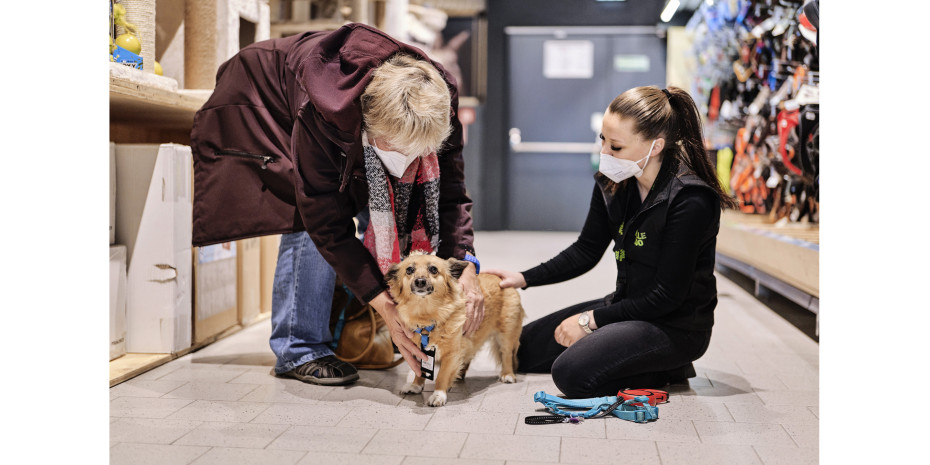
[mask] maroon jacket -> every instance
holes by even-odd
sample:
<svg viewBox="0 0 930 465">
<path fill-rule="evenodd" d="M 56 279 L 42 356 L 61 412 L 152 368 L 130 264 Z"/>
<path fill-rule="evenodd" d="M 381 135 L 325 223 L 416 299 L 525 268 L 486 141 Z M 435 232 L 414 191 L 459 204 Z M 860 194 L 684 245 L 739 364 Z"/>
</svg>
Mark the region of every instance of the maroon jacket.
<svg viewBox="0 0 930 465">
<path fill-rule="evenodd" d="M 450 112 L 453 131 L 440 153 L 440 244 L 437 256 L 463 258 L 466 251 L 474 253 L 471 204 L 464 181 L 463 132 L 457 117 L 458 95 L 454 79 L 442 66 L 428 58 L 422 51 L 397 41 L 379 30 L 361 24 L 349 24 L 334 31 L 316 32 L 259 42 L 248 46 L 219 67 L 216 87 L 211 97 L 195 115 L 191 136 L 194 167 L 193 246 L 198 246 L 270 234 L 306 231 L 343 282 L 361 299 L 367 303 L 387 287 L 375 260 L 355 235 L 354 217 L 369 204 L 362 147 L 360 98 L 376 67 L 398 51 L 432 62 L 446 80 L 452 95 Z"/>
</svg>

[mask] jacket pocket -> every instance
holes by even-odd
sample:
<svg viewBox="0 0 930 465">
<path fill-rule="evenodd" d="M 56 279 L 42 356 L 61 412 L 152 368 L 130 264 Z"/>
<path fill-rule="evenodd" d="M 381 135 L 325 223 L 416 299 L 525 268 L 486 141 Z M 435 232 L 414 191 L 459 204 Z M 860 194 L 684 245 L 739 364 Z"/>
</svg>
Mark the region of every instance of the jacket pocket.
<svg viewBox="0 0 930 465">
<path fill-rule="evenodd" d="M 262 154 L 258 154 L 234 150 L 215 150 L 213 155 L 220 157 L 234 157 L 253 160 L 262 162 L 261 169 L 267 169 L 267 165 L 270 163 L 274 163 L 277 161 L 275 156 Z"/>
</svg>

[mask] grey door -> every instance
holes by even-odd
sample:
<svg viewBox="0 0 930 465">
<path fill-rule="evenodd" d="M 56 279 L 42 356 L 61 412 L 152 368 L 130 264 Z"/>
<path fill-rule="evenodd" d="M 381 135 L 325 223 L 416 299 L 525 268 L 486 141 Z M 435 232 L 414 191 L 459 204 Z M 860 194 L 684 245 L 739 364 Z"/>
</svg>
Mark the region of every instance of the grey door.
<svg viewBox="0 0 930 465">
<path fill-rule="evenodd" d="M 587 213 L 599 149 L 596 137 L 602 115 L 611 100 L 626 89 L 642 85 L 665 85 L 665 43 L 652 28 L 637 27 L 597 28 L 572 27 L 555 28 L 507 27 L 509 72 L 508 78 L 510 147 L 508 169 L 508 230 L 543 230 L 580 231 Z"/>
</svg>

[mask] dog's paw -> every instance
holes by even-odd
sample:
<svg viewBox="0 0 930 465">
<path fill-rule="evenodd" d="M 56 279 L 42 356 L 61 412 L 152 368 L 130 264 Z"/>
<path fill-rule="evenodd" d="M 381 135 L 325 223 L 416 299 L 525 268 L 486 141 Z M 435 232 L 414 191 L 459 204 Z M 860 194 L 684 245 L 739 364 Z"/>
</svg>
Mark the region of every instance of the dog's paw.
<svg viewBox="0 0 930 465">
<path fill-rule="evenodd" d="M 499 377 L 500 381 L 508 384 L 517 382 L 516 381 L 515 376 L 512 374 L 506 374 Z"/>
<path fill-rule="evenodd" d="M 446 392 L 441 390 L 437 390 L 432 394 L 428 400 L 428 405 L 435 407 L 437 407 L 445 405 L 447 398 Z"/>
<path fill-rule="evenodd" d="M 417 385 L 411 382 L 404 384 L 399 393 L 403 394 L 410 393 L 417 394 L 421 393 L 423 389 L 423 385 Z"/>
</svg>

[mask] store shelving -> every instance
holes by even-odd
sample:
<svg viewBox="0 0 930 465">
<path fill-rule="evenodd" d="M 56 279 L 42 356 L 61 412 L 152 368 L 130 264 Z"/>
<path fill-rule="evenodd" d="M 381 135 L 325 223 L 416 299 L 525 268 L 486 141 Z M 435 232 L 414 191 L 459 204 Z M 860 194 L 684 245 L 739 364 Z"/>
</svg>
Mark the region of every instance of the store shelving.
<svg viewBox="0 0 930 465">
<path fill-rule="evenodd" d="M 770 224 L 767 215 L 745 214 L 733 211 L 725 211 L 721 218 L 720 230 L 717 239 L 717 264 L 741 273 L 754 281 L 756 296 L 760 293 L 761 287 L 774 291 L 817 315 L 819 319 L 819 225 L 807 223 Z"/>
</svg>

